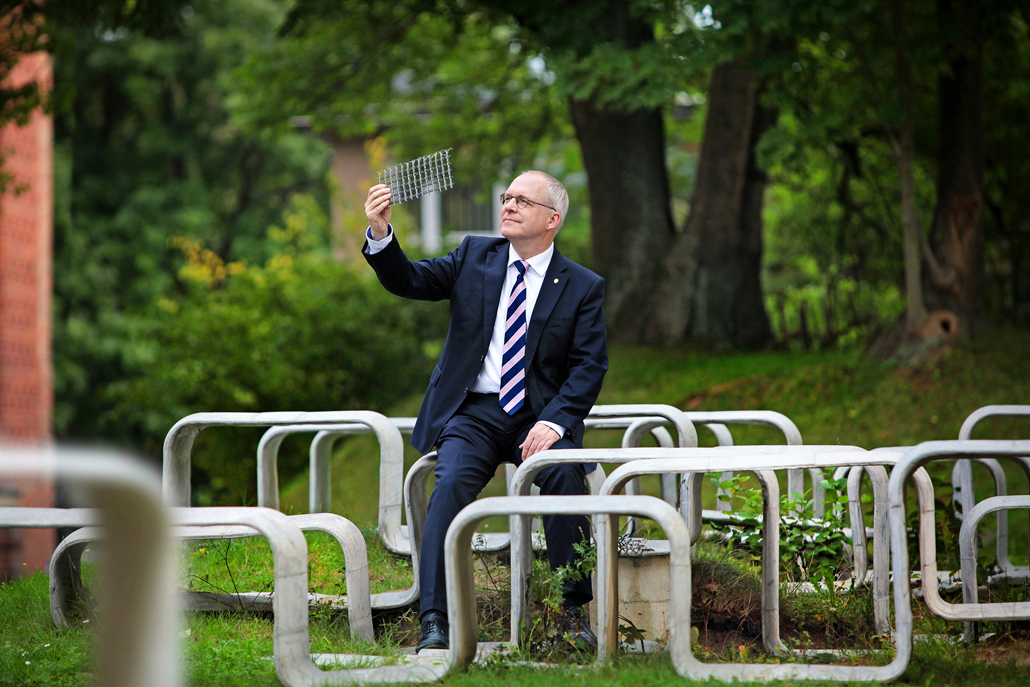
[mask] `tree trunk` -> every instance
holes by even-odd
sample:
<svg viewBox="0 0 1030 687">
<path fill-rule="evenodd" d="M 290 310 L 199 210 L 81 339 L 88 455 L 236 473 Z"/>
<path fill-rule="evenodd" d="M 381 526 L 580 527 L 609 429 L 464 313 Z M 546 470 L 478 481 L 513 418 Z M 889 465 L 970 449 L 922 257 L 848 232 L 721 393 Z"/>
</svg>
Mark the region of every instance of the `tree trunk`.
<svg viewBox="0 0 1030 687">
<path fill-rule="evenodd" d="M 571 112 L 588 177 L 592 231 L 593 269 L 607 280 L 605 312 L 611 341 L 643 343 L 648 340 L 653 311 L 660 307 L 655 301 L 655 291 L 661 275 L 660 264 L 675 236 L 670 209 L 669 189 L 665 163 L 664 126 L 660 110 L 654 109 L 620 112 L 598 108 L 589 100 L 572 100 Z M 659 343 L 673 344 L 678 342 L 667 340 Z"/>
<path fill-rule="evenodd" d="M 895 162 L 900 178 L 906 306 L 906 330 L 910 333 L 916 333 L 926 320 L 928 313 L 923 297 L 922 280 L 922 239 L 923 230 L 919 219 L 914 176 L 914 138 L 911 127 L 906 125 L 892 144 Z"/>
<path fill-rule="evenodd" d="M 959 316 L 960 334 L 967 335 L 982 312 L 983 246 L 983 207 L 984 141 L 981 49 L 974 32 L 966 24 L 969 16 L 958 23 L 950 2 L 940 2 L 941 26 L 962 24 L 968 39 L 961 42 L 961 49 L 951 45 L 950 70 L 941 72 L 939 79 L 939 134 L 937 195 L 933 231 L 933 242 L 946 279 L 929 287 L 927 295 L 928 304 L 933 308 L 951 310 Z M 962 14 L 976 14 L 957 9 Z"/>
<path fill-rule="evenodd" d="M 622 109 L 600 106 L 590 97 L 570 100 L 571 115 L 588 177 L 592 230 L 593 267 L 607 282 L 605 310 L 610 341 L 675 346 L 697 339 L 737 347 L 759 348 L 772 340 L 769 322 L 763 306 L 760 282 L 762 199 L 766 180 L 753 161 L 754 144 L 771 120 L 758 108 L 756 76 L 728 65 L 714 71 L 693 213 L 680 232 L 673 224 L 665 156 L 664 122 L 659 108 Z M 487 4 L 511 13 L 518 23 L 557 54 L 578 59 L 589 56 L 597 46 L 607 44 L 633 51 L 654 42 L 654 28 L 636 4 L 627 0 L 598 0 L 594 2 L 555 3 L 544 0 L 495 0 Z"/>
<path fill-rule="evenodd" d="M 928 251 L 924 252 L 925 237 L 918 214 L 914 169 L 915 89 L 912 71 L 907 54 L 903 7 L 900 0 L 891 4 L 893 43 L 895 55 L 895 67 L 900 86 L 898 92 L 903 117 L 901 125 L 889 137 L 900 181 L 906 302 L 906 332 L 910 335 L 916 334 L 925 322 L 928 314 L 924 299 L 922 285 L 922 261 L 924 257 L 933 264 L 934 256 Z"/>
<path fill-rule="evenodd" d="M 739 348 L 761 348 L 773 339 L 761 289 L 762 227 L 761 213 L 767 178 L 755 162 L 755 147 L 762 134 L 775 122 L 776 113 L 760 106 L 758 79 L 754 73 L 725 63 L 714 70 L 709 90 L 708 110 L 695 188 L 687 219 L 664 263 L 664 272 L 655 301 L 662 305 L 652 316 L 654 323 L 649 331 L 651 340 L 682 341 L 690 339 Z"/>
</svg>

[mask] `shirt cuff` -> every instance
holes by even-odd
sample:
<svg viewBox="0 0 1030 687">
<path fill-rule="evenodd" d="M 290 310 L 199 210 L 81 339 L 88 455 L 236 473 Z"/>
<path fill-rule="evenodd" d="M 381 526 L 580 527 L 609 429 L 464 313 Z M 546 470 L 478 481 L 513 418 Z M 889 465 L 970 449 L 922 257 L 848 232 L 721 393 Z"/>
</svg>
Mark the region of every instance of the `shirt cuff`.
<svg viewBox="0 0 1030 687">
<path fill-rule="evenodd" d="M 367 246 L 364 252 L 369 255 L 374 255 L 387 247 L 392 240 L 393 236 L 392 226 L 388 224 L 388 234 L 381 240 L 377 241 L 372 238 L 370 227 L 366 228 L 366 238 Z"/>
<path fill-rule="evenodd" d="M 566 432 L 566 429 L 560 425 L 547 421 L 543 421 L 541 420 L 536 423 L 541 424 L 555 431 L 559 435 L 559 439 L 565 436 Z"/>
</svg>

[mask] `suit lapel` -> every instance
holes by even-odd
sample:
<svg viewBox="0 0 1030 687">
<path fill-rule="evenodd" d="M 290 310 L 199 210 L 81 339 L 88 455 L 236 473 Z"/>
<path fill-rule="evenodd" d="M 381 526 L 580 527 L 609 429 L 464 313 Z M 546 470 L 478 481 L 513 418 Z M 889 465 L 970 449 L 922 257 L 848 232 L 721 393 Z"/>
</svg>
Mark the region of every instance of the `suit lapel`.
<svg viewBox="0 0 1030 687">
<path fill-rule="evenodd" d="M 526 360 L 527 369 L 532 360 L 536 350 L 544 326 L 568 281 L 566 260 L 555 247 L 539 293 L 528 329 Z"/>
<path fill-rule="evenodd" d="M 483 305 L 484 321 L 482 329 L 483 334 L 482 351 L 486 353 L 491 339 L 507 268 L 507 260 L 509 253 L 509 244 L 505 242 L 499 245 L 487 254 L 486 264 L 483 279 Z"/>
</svg>

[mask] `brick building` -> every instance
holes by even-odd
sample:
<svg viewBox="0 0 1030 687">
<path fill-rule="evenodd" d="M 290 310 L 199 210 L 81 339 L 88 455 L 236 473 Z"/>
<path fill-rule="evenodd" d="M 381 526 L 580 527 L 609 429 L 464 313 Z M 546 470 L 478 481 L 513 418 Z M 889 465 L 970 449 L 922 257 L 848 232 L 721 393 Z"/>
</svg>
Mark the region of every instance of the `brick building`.
<svg viewBox="0 0 1030 687">
<path fill-rule="evenodd" d="M 23 128 L 12 124 L 0 129 L 0 150 L 4 159 L 3 172 L 13 177 L 0 200 L 0 442 L 39 444 L 50 441 L 53 398 L 51 359 L 51 328 L 53 165 L 52 120 L 38 109 Z M 44 569 L 55 545 L 54 530 L 0 530 L 0 579 Z M 53 483 L 46 482 L 0 479 L 0 505 L 53 505 Z M 48 54 L 40 53 L 22 57 L 8 79 L 15 86 L 36 80 L 45 90 L 52 85 L 52 69 Z"/>
</svg>

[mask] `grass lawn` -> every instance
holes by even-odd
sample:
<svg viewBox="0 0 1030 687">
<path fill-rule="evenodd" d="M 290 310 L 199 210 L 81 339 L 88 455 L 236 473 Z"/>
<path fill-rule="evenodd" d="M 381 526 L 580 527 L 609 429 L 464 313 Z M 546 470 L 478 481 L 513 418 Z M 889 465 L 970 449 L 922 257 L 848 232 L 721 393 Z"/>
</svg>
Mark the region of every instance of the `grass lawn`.
<svg viewBox="0 0 1030 687">
<path fill-rule="evenodd" d="M 1030 334 L 1004 329 L 985 333 L 975 342 L 952 351 L 936 365 L 902 370 L 863 359 L 857 352 L 724 354 L 618 347 L 611 351 L 611 366 L 599 403 L 669 403 L 688 410 L 763 409 L 779 411 L 794 420 L 807 444 L 851 444 L 866 447 L 908 445 L 927 440 L 956 438 L 963 419 L 976 408 L 989 404 L 1030 403 Z M 50 621 L 48 579 L 41 574 L 0 586 L 0 685 L 88 685 L 92 682 L 93 624 L 84 616 L 70 629 L 55 629 Z M 182 630 L 186 674 L 190 685 L 279 685 L 271 661 L 271 621 L 267 618 L 230 614 L 190 615 Z M 935 639 L 918 644 L 911 665 L 899 685 L 1030 684 L 1029 623 L 1000 626 L 998 635 L 971 648 Z M 332 462 L 334 509 L 366 529 L 373 593 L 410 585 L 410 562 L 387 553 L 372 536 L 377 506 L 378 452 L 373 439 L 358 436 L 340 443 Z M 446 681 L 453 685 L 480 685 L 486 682 L 509 685 L 683 685 L 664 654 L 643 657 L 625 656 L 603 670 L 568 665 L 544 672 L 503 663 L 471 669 Z M 270 589 L 271 581 L 270 553 L 263 541 L 200 542 L 185 548 L 191 587 L 221 591 Z M 360 646 L 350 640 L 345 614 L 314 612 L 310 631 L 313 652 L 390 654 L 411 643 L 417 629 L 412 613 L 387 613 L 376 618 L 377 646 Z M 311 590 L 329 594 L 344 593 L 342 556 L 327 536 L 308 533 Z M 489 635 L 504 635 L 504 588 L 492 587 L 496 579 L 481 590 L 483 629 Z M 978 428 L 973 438 L 1029 438 L 1030 421 L 990 420 Z M 792 599 L 784 602 L 785 623 L 799 629 L 819 615 L 819 600 Z M 1028 526 L 1026 512 L 1010 513 L 1012 560 L 1026 564 Z M 286 512 L 307 512 L 307 479 L 301 476 L 285 483 L 282 501 Z M 769 428 L 733 428 L 735 443 L 783 443 Z M 587 435 L 587 446 L 618 446 L 621 433 L 596 431 Z M 922 621 L 925 632 L 955 635 L 959 628 L 928 618 Z M 705 660 L 739 660 L 739 647 L 713 649 Z M 1009 493 L 1029 493 L 1025 477 L 1010 469 Z M 946 501 L 949 465 L 931 471 Z M 418 398 L 397 405 L 393 415 L 415 415 Z M 503 559 L 485 562 L 497 566 L 494 578 L 504 577 Z M 753 661 L 759 653 L 750 639 L 743 645 Z M 701 430 L 702 444 L 715 444 L 710 434 Z M 980 496 L 988 495 L 988 481 L 979 481 Z M 408 465 L 418 458 L 409 446 Z M 500 494 L 504 485 L 498 481 L 491 489 Z M 503 520 L 490 525 L 504 528 Z"/>
</svg>

